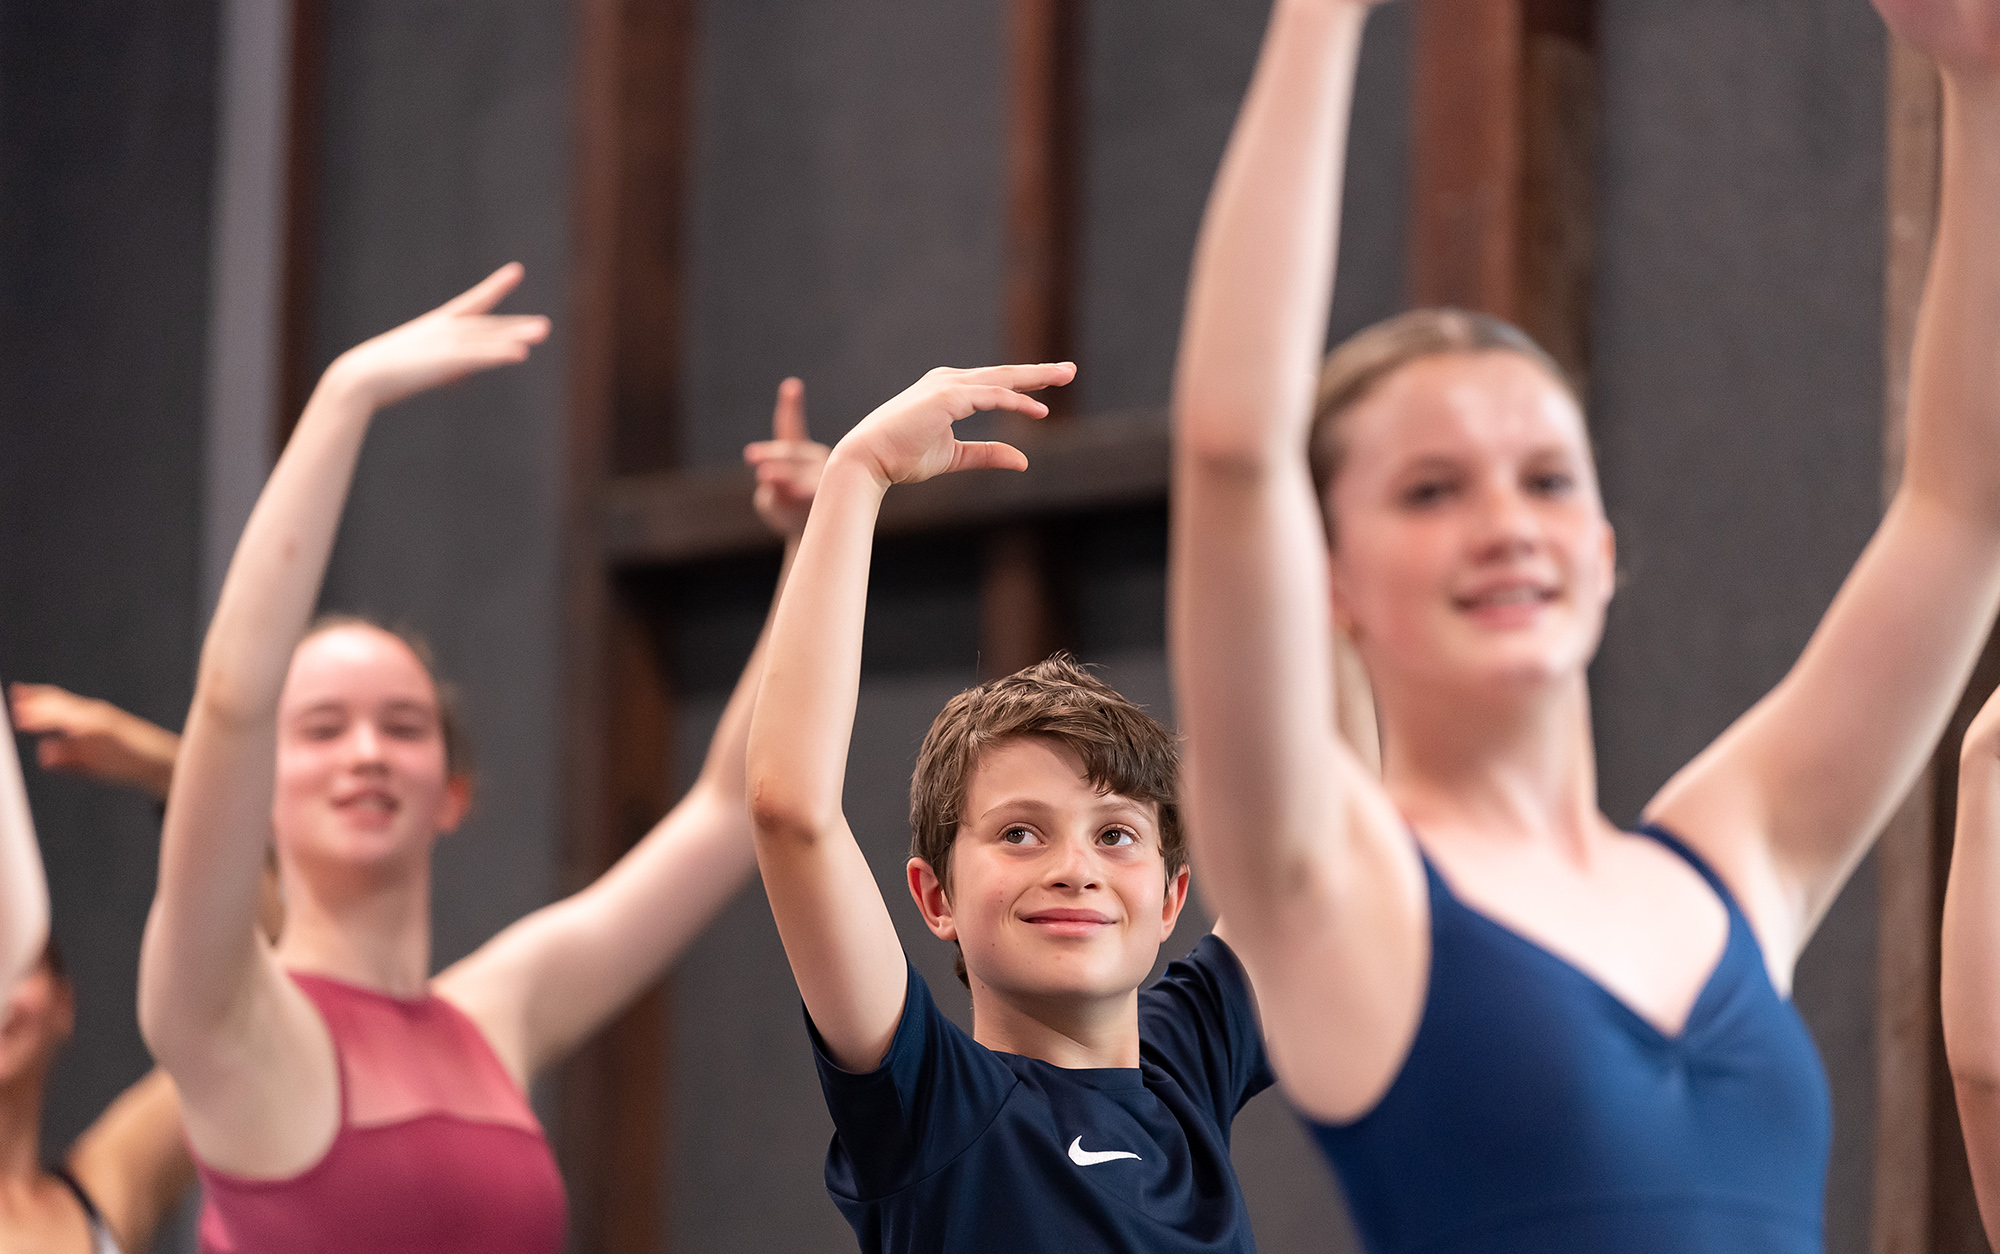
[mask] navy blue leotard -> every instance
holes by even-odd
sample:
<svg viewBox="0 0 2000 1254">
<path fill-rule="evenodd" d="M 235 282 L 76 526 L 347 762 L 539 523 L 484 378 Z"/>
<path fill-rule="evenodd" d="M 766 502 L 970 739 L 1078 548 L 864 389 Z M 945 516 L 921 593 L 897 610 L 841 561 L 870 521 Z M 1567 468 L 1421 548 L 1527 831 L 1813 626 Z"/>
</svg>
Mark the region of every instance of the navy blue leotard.
<svg viewBox="0 0 2000 1254">
<path fill-rule="evenodd" d="M 1353 1123 L 1311 1129 L 1342 1181 L 1357 1225 L 1370 1254 L 1519 1254 L 1579 1251 L 1654 1254 L 1723 1251 L 1818 1254 L 1831 1130 L 1830 1097 L 1818 1053 L 1795 1009 L 1772 986 L 1757 940 L 1732 895 L 1707 865 L 1670 833 L 1651 826 L 1640 830 L 1689 862 L 1721 898 L 1729 913 L 1726 948 L 1678 1036 L 1668 1037 L 1576 967 L 1457 899 L 1427 858 L 1433 961 L 1420 1025 L 1402 1069 L 1377 1107 Z"/>
</svg>

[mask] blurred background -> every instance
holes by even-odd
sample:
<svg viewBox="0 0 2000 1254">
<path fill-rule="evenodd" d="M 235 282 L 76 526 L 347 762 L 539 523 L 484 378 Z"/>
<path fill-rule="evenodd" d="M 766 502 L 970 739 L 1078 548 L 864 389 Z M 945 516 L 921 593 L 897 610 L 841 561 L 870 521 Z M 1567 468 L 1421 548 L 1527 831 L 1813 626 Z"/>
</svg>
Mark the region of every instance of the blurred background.
<svg viewBox="0 0 2000 1254">
<path fill-rule="evenodd" d="M 803 376 L 815 435 L 828 441 L 931 366 L 1074 357 L 1081 371 L 1021 480 L 969 479 L 892 504 L 878 560 L 848 799 L 914 958 L 947 1008 L 966 1003 L 902 889 L 908 776 L 923 729 L 952 692 L 1066 646 L 1169 719 L 1164 644 L 1166 402 L 1192 236 L 1269 10 L 1260 0 L 0 0 L 0 676 L 62 683 L 178 728 L 214 587 L 264 472 L 318 371 L 342 348 L 439 303 L 508 259 L 529 271 L 510 308 L 553 314 L 557 331 L 529 364 L 411 404 L 378 422 L 364 458 L 324 598 L 421 629 L 465 692 L 480 768 L 478 812 L 439 853 L 439 965 L 610 862 L 688 782 L 761 619 L 776 561 L 750 514 L 740 446 L 765 435 L 776 382 Z M 1784 673 L 1876 522 L 1895 424 L 1896 353 L 1925 239 L 1891 236 L 1898 205 L 1921 227 L 1935 104 L 1921 75 L 1899 79 L 1879 21 L 1862 0 L 1420 0 L 1372 17 L 1355 112 L 1334 337 L 1422 300 L 1485 306 L 1525 322 L 1583 376 L 1625 576 L 1594 676 L 1605 809 L 1619 821 Z M 776 932 L 753 886 L 650 999 L 536 1093 L 570 1179 L 576 1250 L 849 1250 L 855 1242 L 820 1185 L 828 1125 Z M 1923 997 L 1936 822 L 1914 821 L 1899 880 L 1866 863 L 1808 951 L 1796 994 L 1833 1077 L 1837 1122 L 1828 1249 L 1859 1252 L 1886 1231 L 1977 1242 Z M 52 1156 L 148 1065 L 133 1019 L 136 950 L 154 874 L 158 814 L 148 803 L 28 770 L 81 1018 L 49 1099 Z M 1239 1121 L 1235 1148 L 1265 1250 L 1352 1249 L 1335 1188 L 1275 1093 Z"/>
</svg>

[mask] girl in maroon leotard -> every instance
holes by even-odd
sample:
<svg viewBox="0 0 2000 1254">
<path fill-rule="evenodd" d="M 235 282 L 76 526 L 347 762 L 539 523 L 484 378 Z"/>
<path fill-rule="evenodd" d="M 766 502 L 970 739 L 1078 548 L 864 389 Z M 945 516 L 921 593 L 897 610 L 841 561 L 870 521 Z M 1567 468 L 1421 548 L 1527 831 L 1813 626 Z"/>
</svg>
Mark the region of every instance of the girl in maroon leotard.
<svg viewBox="0 0 2000 1254">
<path fill-rule="evenodd" d="M 530 1077 L 592 1033 L 645 987 L 734 891 L 753 865 L 743 779 L 744 736 L 762 645 L 727 708 L 699 780 L 676 808 L 596 885 L 527 917 L 436 977 L 430 977 L 430 852 L 467 812 L 469 784 L 452 766 L 436 680 L 411 646 L 394 634 L 353 621 L 307 632 L 355 462 L 375 411 L 432 387 L 523 358 L 548 332 L 546 319 L 490 313 L 521 276 L 511 265 L 441 308 L 348 351 L 326 371 L 246 527 L 209 630 L 166 818 L 159 885 L 139 971 L 141 1023 L 151 1047 L 181 1088 L 188 1134 L 210 1193 L 202 1240 L 208 1250 L 552 1254 L 563 1246 L 565 1200 L 552 1156 L 523 1094 Z M 777 448 L 759 465 L 764 516 L 795 536 L 824 451 L 804 440 L 799 386 L 781 390 Z M 288 915 L 282 942 L 266 947 L 254 933 L 259 865 L 273 832 Z"/>
</svg>

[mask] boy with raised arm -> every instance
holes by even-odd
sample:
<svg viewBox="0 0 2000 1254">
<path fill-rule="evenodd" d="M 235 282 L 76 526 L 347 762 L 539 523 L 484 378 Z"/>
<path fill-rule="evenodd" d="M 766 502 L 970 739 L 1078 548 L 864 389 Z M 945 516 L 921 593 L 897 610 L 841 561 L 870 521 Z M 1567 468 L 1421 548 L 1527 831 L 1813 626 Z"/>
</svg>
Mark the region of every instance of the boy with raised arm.
<svg viewBox="0 0 2000 1254">
<path fill-rule="evenodd" d="M 909 889 L 933 934 L 958 944 L 975 1026 L 969 1036 L 945 1018 L 903 953 L 885 903 L 842 812 L 842 782 L 856 705 L 870 558 L 877 512 L 889 487 L 967 468 L 1026 469 L 1026 458 L 1006 444 L 957 442 L 951 424 L 983 409 L 1045 415 L 1028 393 L 1071 381 L 1071 364 L 935 371 L 858 424 L 831 453 L 774 625 L 749 741 L 750 802 L 763 881 L 804 1002 L 823 1088 L 836 1128 L 825 1169 L 829 1191 L 867 1251 L 1251 1251 L 1255 1245 L 1227 1149 L 1234 1114 L 1270 1081 L 1249 988 L 1225 943 L 1208 937 L 1149 990 L 1139 991 L 1185 902 L 1189 877 L 1176 804 L 1178 765 L 1172 734 L 1076 665 L 1060 658 L 967 691 L 948 704 L 925 739 L 913 784 Z"/>
</svg>

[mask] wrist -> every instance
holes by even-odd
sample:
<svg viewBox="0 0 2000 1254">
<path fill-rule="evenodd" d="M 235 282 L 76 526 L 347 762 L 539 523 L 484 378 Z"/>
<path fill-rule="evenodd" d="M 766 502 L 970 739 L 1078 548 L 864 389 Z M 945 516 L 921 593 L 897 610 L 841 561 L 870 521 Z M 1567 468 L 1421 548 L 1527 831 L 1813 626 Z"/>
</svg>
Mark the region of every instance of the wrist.
<svg viewBox="0 0 2000 1254">
<path fill-rule="evenodd" d="M 359 408 L 371 413 L 380 406 L 370 387 L 364 371 L 353 361 L 351 349 L 337 357 L 327 366 L 308 401 L 309 409 L 314 402 L 331 403 L 344 408 Z"/>
<path fill-rule="evenodd" d="M 819 493 L 824 494 L 830 486 L 843 491 L 853 491 L 865 486 L 873 489 L 877 496 L 885 494 L 892 482 L 883 471 L 878 459 L 844 439 L 833 448 L 823 469 Z"/>
</svg>

